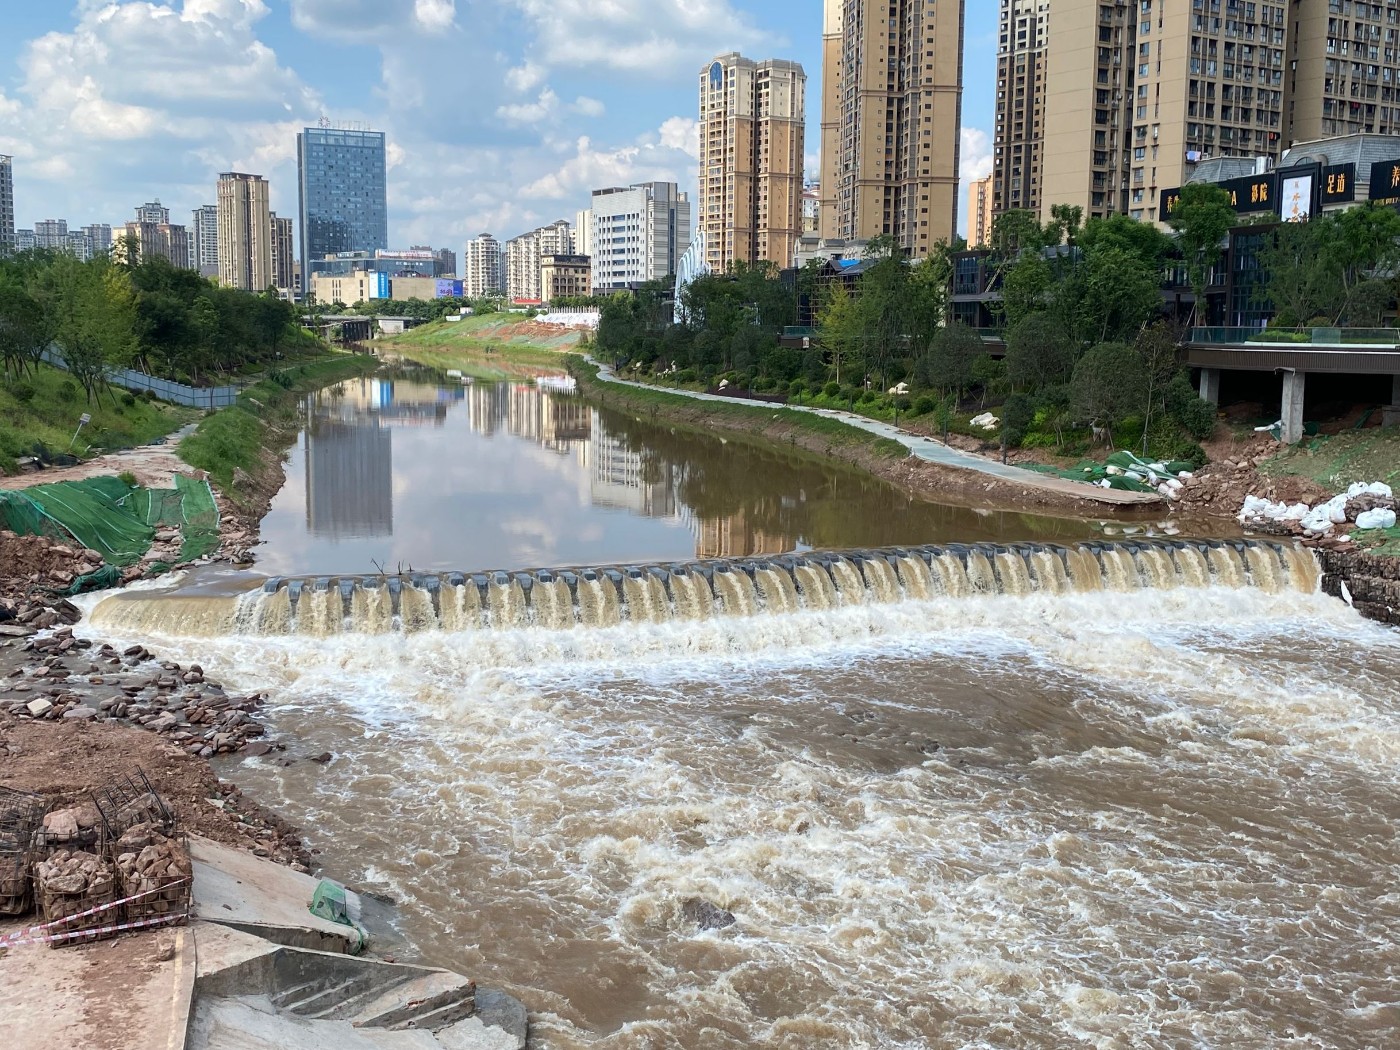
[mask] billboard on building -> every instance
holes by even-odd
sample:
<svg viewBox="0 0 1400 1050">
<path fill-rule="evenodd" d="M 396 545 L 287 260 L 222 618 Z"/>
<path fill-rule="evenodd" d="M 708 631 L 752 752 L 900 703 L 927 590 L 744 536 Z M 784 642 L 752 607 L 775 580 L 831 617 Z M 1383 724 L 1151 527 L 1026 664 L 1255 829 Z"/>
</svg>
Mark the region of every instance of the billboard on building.
<svg viewBox="0 0 1400 1050">
<path fill-rule="evenodd" d="M 463 297 L 463 280 L 438 279 L 436 283 L 436 298 L 446 298 L 450 297 L 459 298 Z"/>
<path fill-rule="evenodd" d="M 1306 222 L 1315 211 L 1315 195 L 1318 183 L 1316 169 L 1302 169 L 1295 171 L 1287 171 L 1279 173 L 1280 187 L 1279 213 L 1284 222 Z"/>
<path fill-rule="evenodd" d="M 390 275 L 384 272 L 377 271 L 369 274 L 370 294 L 370 299 L 390 299 Z"/>
<path fill-rule="evenodd" d="M 1353 162 L 1323 167 L 1320 188 L 1320 201 L 1323 206 L 1345 203 L 1355 201 L 1356 166 Z"/>
<path fill-rule="evenodd" d="M 1381 204 L 1400 204 L 1400 159 L 1372 163 L 1370 171 L 1369 186 L 1369 200 Z"/>
</svg>

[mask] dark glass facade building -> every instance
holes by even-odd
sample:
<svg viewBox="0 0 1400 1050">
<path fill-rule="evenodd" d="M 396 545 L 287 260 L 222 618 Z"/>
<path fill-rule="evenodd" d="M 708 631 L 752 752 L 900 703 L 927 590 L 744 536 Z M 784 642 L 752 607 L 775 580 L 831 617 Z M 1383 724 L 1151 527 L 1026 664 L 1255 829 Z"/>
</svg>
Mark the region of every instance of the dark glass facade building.
<svg viewBox="0 0 1400 1050">
<path fill-rule="evenodd" d="M 386 148 L 384 132 L 321 127 L 304 129 L 297 138 L 300 250 L 304 287 L 309 287 L 314 261 L 333 253 L 387 249 Z"/>
</svg>

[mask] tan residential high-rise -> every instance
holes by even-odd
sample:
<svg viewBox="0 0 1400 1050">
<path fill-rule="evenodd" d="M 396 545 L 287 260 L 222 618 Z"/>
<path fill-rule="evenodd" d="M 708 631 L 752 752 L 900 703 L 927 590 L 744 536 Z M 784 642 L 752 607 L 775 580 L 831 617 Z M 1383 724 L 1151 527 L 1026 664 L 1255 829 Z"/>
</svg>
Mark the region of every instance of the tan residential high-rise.
<svg viewBox="0 0 1400 1050">
<path fill-rule="evenodd" d="M 822 189 L 832 214 L 826 235 L 849 239 L 888 235 L 913 258 L 925 257 L 939 240 L 951 240 L 957 229 L 962 84 L 963 0 L 825 0 L 824 76 L 830 76 L 831 51 L 839 38 L 834 91 L 824 87 Z"/>
<path fill-rule="evenodd" d="M 1303 0 L 1290 16 L 1294 29 L 1286 136 L 1292 143 L 1357 133 L 1400 134 L 1400 15 L 1394 2 L 1332 4 Z"/>
<path fill-rule="evenodd" d="M 272 240 L 272 285 L 280 291 L 295 291 L 295 284 L 293 232 L 295 224 L 293 219 L 280 217 L 273 213 L 269 213 Z"/>
<path fill-rule="evenodd" d="M 1047 69 L 1046 55 L 1050 0 L 1001 0 L 998 52 L 996 110 L 994 140 L 994 182 L 992 207 L 996 213 L 1012 209 L 1039 210 Z M 969 243 L 983 243 L 971 240 L 973 216 L 969 217 Z"/>
<path fill-rule="evenodd" d="M 968 185 L 967 213 L 968 217 L 967 243 L 969 247 L 982 247 L 990 244 L 993 221 L 996 213 L 994 206 L 994 193 L 995 174 L 989 174 L 983 178 L 970 181 Z"/>
<path fill-rule="evenodd" d="M 217 186 L 219 281 L 225 286 L 260 293 L 274 284 L 271 217 L 267 181 L 259 175 L 229 172 L 220 175 Z"/>
<path fill-rule="evenodd" d="M 718 57 L 701 71 L 699 86 L 700 150 L 700 198 L 697 225 L 706 237 L 706 260 L 713 272 L 723 273 L 735 262 L 754 264 L 767 259 L 781 267 L 791 266 L 796 242 L 801 237 L 806 77 L 800 64 L 779 60 L 756 62 L 733 52 Z"/>
<path fill-rule="evenodd" d="M 1381 8 L 1340 0 L 1135 0 L 1131 4 L 1113 0 L 1040 0 L 1034 14 L 1046 43 L 1040 79 L 1042 144 L 1038 210 L 1044 219 L 1054 204 L 1079 205 L 1086 218 L 1121 213 L 1149 221 L 1157 217 L 1161 192 L 1182 185 L 1197 162 L 1206 157 L 1264 157 L 1276 161 L 1291 141 L 1324 135 L 1323 113 L 1363 111 L 1368 86 L 1383 98 L 1381 53 Z M 1007 125 L 1009 146 L 1019 106 L 1033 115 L 1034 103 L 1019 100 L 1013 75 L 1010 94 L 998 96 L 998 126 Z M 1020 0 L 1003 0 L 1004 22 L 1018 32 Z M 1391 39 L 1387 76 L 1395 83 L 1400 55 Z M 1390 116 L 1377 111 L 1377 129 Z"/>
</svg>

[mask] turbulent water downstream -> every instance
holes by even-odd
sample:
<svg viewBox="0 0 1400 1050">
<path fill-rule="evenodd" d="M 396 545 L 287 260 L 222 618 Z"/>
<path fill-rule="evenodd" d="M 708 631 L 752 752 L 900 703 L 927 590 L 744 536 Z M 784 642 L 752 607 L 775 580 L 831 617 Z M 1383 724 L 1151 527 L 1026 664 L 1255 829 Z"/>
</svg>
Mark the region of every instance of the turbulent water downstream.
<svg viewBox="0 0 1400 1050">
<path fill-rule="evenodd" d="M 246 761 L 228 774 L 310 832 L 329 871 L 397 898 L 402 929 L 427 959 L 510 989 L 531 1006 L 536 1043 L 548 1048 L 1163 1047 L 1382 1047 L 1400 1044 L 1400 890 L 1400 640 L 1318 593 L 1310 555 L 1269 547 L 1184 546 L 1140 548 L 904 548 L 900 555 L 766 562 L 730 574 L 752 606 L 712 591 L 706 615 L 682 615 L 673 577 L 601 578 L 618 595 L 616 615 L 584 615 L 577 577 L 546 604 L 561 620 L 542 621 L 518 576 L 406 578 L 397 589 L 336 581 L 209 599 L 204 620 L 109 605 L 87 629 L 113 640 L 138 639 L 240 687 L 272 690 L 275 730 L 293 740 L 293 753 L 334 752 L 332 763 Z M 734 926 L 701 931 L 684 908 L 697 898 L 733 912 Z M 444 597 L 460 590 L 477 618 L 443 620 Z M 404 625 L 405 593 L 424 597 L 434 618 Z"/>
</svg>

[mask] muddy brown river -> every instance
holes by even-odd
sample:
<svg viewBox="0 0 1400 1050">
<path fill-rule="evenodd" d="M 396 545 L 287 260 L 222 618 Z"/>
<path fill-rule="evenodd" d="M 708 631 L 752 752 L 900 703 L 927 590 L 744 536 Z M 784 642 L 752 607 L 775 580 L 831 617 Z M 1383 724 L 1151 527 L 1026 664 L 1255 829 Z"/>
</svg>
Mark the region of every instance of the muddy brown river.
<svg viewBox="0 0 1400 1050">
<path fill-rule="evenodd" d="M 509 989 L 531 1007 L 535 1046 L 554 1048 L 1381 1047 L 1400 1045 L 1400 792 L 1400 638 L 1318 593 L 1307 562 L 1187 560 L 1181 551 L 1112 573 L 1090 591 L 1030 560 L 1024 580 L 997 562 L 994 588 L 914 590 L 906 565 L 886 588 L 841 583 L 831 601 L 760 602 L 745 613 L 556 628 L 525 621 L 455 630 L 258 634 L 181 638 L 179 619 L 93 628 L 202 665 L 233 688 L 272 691 L 272 727 L 298 755 L 333 752 L 332 763 L 245 761 L 221 771 L 309 832 L 328 873 L 396 898 L 397 925 L 425 959 Z M 707 520 L 733 520 L 736 493 L 676 481 L 719 473 L 771 483 L 771 509 L 741 499 L 747 529 L 783 536 L 784 547 L 1088 539 L 1096 526 L 933 508 L 872 488 L 868 513 L 844 505 L 846 475 L 764 453 L 648 438 L 645 428 L 587 414 L 588 435 L 631 433 L 605 507 L 592 500 L 598 463 L 497 426 L 490 450 L 533 497 L 474 533 L 448 513 L 427 523 L 419 568 L 463 569 L 694 557 Z M 294 457 L 289 491 L 272 513 L 264 572 L 360 572 L 372 511 L 364 502 L 313 529 L 304 462 Z M 402 407 L 401 431 L 445 443 L 462 473 L 437 472 L 440 500 L 493 502 L 486 453 L 451 430 L 451 404 L 439 429 Z M 566 499 L 551 511 L 533 480 L 537 462 L 557 469 Z M 687 903 L 700 900 L 733 913 L 732 926 L 700 930 Z M 407 523 L 392 475 L 392 559 Z M 795 496 L 784 472 L 816 471 Z M 581 505 L 610 516 L 597 536 Z"/>
</svg>

